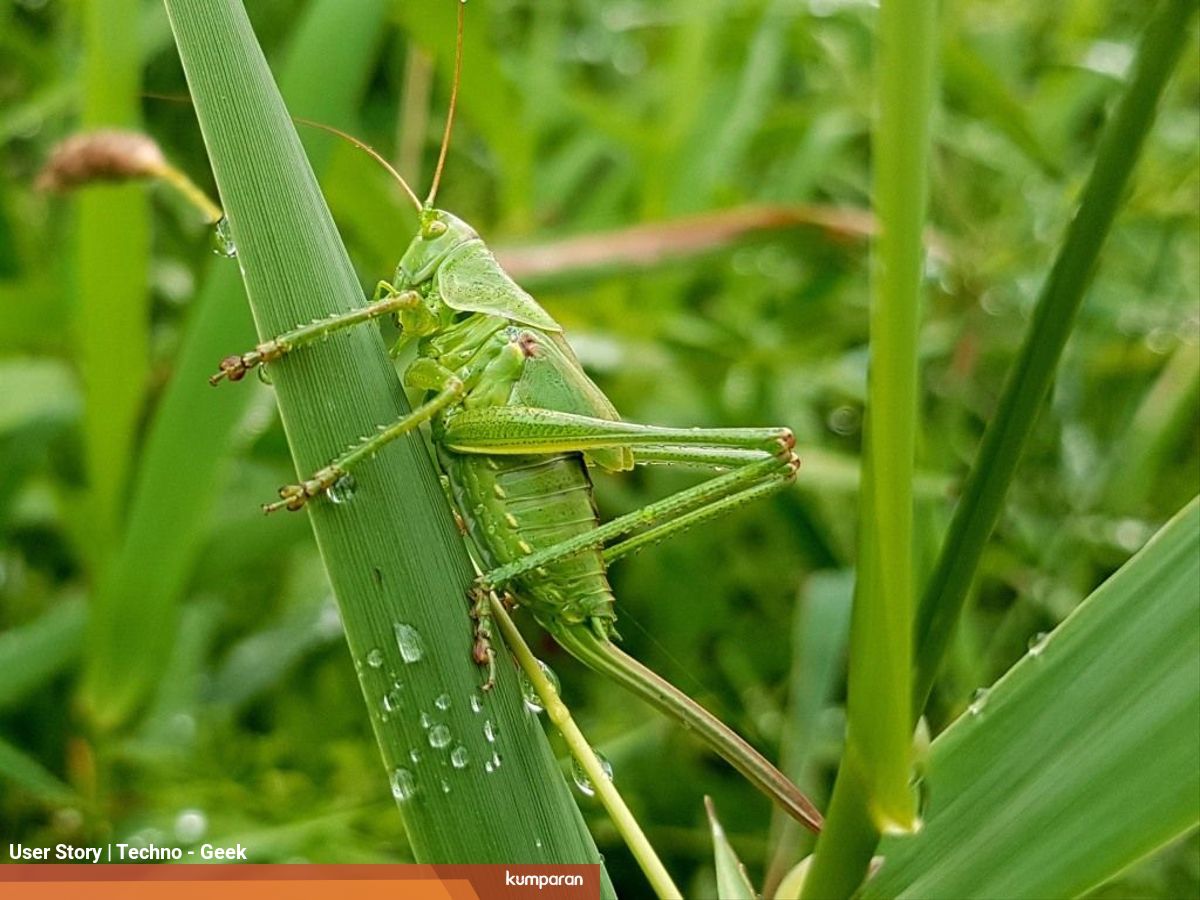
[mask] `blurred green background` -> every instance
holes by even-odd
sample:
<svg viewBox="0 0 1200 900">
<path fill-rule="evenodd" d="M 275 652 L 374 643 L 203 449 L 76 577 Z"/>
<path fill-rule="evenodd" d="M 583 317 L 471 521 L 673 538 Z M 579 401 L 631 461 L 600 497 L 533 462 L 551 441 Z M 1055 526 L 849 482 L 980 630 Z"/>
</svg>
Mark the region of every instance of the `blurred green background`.
<svg viewBox="0 0 1200 900">
<path fill-rule="evenodd" d="M 262 518 L 257 506 L 294 475 L 269 388 L 255 380 L 213 392 L 202 376 L 252 338 L 235 262 L 210 253 L 210 236 L 193 211 L 161 189 L 99 187 L 67 200 L 35 191 L 35 176 L 55 142 L 85 126 L 140 127 L 203 186 L 212 182 L 186 88 L 160 3 L 8 1 L 0 9 L 0 832 L 31 843 L 243 841 L 261 862 L 384 862 L 410 859 L 319 560 L 304 516 Z M 840 749 L 842 678 L 813 688 L 812 673 L 840 665 L 853 559 L 865 360 L 873 4 L 856 0 L 471 1 L 458 124 L 438 204 L 470 220 L 495 249 L 539 247 L 540 271 L 510 252 L 513 272 L 564 325 L 579 356 L 627 419 L 669 425 L 790 425 L 806 460 L 795 489 L 616 565 L 613 574 L 625 647 L 767 749 L 823 797 Z M 1194 40 L 1170 89 L 997 534 L 932 709 L 938 731 L 1135 551 L 1200 488 L 1200 177 L 1200 58 Z M 1143 10 L 1107 0 L 960 2 L 943 4 L 942 103 L 935 125 L 919 454 L 918 572 L 929 572 L 959 483 L 970 463 L 1131 57 Z M 294 112 L 345 128 L 389 157 L 424 193 L 448 103 L 455 5 L 374 1 L 343 5 L 262 0 L 248 10 Z M 708 793 L 757 884 L 772 855 L 768 803 L 681 731 L 569 660 L 547 640 L 536 649 L 555 669 L 582 728 L 613 763 L 617 783 L 686 892 L 711 893 L 711 848 L 700 797 Z M 415 224 L 410 207 L 364 155 L 315 131 L 304 136 L 365 286 L 389 276 Z M 129 620 L 154 630 L 160 656 L 133 667 L 129 711 L 104 716 L 83 686 L 111 663 L 112 639 Z M 1195 834 L 1097 892 L 1104 897 L 1194 896 L 1200 876 Z M 694 476 L 656 469 L 597 480 L 601 513 L 616 516 L 688 483 Z M 634 263 L 606 231 L 673 221 L 703 249 Z M 619 891 L 642 893 L 642 879 L 598 806 L 580 797 Z M 717 234 L 684 217 L 764 205 L 792 207 L 790 216 L 750 213 L 751 234 Z M 581 268 L 556 241 L 590 235 L 603 261 Z M 789 741 L 782 723 L 798 717 L 812 728 Z"/>
</svg>

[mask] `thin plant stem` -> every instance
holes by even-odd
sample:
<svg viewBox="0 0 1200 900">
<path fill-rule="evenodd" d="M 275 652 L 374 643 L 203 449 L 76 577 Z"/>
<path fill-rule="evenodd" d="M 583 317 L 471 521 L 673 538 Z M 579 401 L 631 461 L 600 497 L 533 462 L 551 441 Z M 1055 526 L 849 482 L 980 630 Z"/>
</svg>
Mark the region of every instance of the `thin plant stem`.
<svg viewBox="0 0 1200 900">
<path fill-rule="evenodd" d="M 561 733 L 572 755 L 582 768 L 593 786 L 600 801 L 659 898 L 678 898 L 682 895 L 610 778 L 605 773 L 593 749 L 574 721 L 570 713 L 501 602 L 493 595 L 490 601 L 492 615 L 499 625 L 509 648 L 540 699 L 550 721 Z"/>
<path fill-rule="evenodd" d="M 915 577 L 913 565 L 913 483 L 918 407 L 918 345 L 931 116 L 935 97 L 937 4 L 928 0 L 882 0 L 878 23 L 878 114 L 873 134 L 874 202 L 880 230 L 872 254 L 869 381 L 860 503 L 861 519 L 857 577 L 851 625 L 846 748 L 838 771 L 829 816 L 801 893 L 804 898 L 848 898 L 863 883 L 881 833 L 908 834 L 920 827 L 910 780 L 912 760 L 911 685 Z"/>
</svg>

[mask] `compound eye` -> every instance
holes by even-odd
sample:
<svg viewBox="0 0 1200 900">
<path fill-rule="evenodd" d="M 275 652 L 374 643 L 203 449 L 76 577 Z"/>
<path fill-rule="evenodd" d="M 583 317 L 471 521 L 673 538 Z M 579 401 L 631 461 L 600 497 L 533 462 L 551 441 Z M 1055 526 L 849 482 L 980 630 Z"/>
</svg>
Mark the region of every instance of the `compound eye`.
<svg viewBox="0 0 1200 900">
<path fill-rule="evenodd" d="M 444 222 L 435 219 L 427 223 L 423 230 L 423 236 L 427 239 L 435 238 L 444 234 L 447 230 L 447 226 Z"/>
</svg>

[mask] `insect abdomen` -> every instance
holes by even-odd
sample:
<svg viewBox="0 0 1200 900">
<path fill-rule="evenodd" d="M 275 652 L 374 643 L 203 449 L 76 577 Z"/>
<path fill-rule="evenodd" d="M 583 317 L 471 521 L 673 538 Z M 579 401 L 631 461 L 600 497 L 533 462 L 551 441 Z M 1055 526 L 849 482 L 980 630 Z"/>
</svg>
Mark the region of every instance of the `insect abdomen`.
<svg viewBox="0 0 1200 900">
<path fill-rule="evenodd" d="M 574 453 L 545 456 L 479 456 L 442 451 L 440 455 L 456 501 L 467 522 L 469 533 L 490 567 L 498 567 L 597 527 L 598 519 L 592 495 L 592 486 L 581 456 Z M 600 549 L 587 550 L 515 579 L 513 593 L 539 617 L 542 613 L 572 622 L 613 618 L 613 600 Z"/>
</svg>

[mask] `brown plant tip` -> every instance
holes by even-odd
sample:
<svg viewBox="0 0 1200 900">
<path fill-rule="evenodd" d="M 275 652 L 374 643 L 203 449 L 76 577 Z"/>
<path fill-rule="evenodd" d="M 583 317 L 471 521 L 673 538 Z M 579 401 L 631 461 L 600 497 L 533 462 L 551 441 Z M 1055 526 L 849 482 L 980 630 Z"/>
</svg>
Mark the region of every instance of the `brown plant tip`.
<svg viewBox="0 0 1200 900">
<path fill-rule="evenodd" d="M 36 180 L 36 188 L 45 191 L 62 192 L 95 182 L 120 182 L 139 178 L 156 177 L 166 168 L 167 163 L 157 143 L 148 136 L 137 132 L 105 130 L 71 135 L 55 147 Z"/>
</svg>

